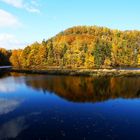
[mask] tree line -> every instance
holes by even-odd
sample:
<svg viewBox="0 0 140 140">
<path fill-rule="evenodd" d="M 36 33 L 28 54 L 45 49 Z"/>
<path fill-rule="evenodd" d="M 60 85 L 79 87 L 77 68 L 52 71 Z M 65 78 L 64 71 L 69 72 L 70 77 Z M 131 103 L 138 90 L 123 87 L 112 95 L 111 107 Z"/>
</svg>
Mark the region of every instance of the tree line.
<svg viewBox="0 0 140 140">
<path fill-rule="evenodd" d="M 6 49 L 2 48 L 0 48 L 0 66 L 2 66 L 11 65 L 9 59 L 11 55 L 11 51 L 7 51 Z"/>
<path fill-rule="evenodd" d="M 140 31 L 128 31 L 112 30 L 108 28 L 104 27 L 90 26 L 77 26 L 68 29 L 47 40 L 44 40 L 40 43 L 36 42 L 28 46 L 23 49 L 16 50 L 12 50 L 11 55 L 9 60 L 11 64 L 15 67 L 20 68 L 99 68 L 122 67 L 135 67 L 140 65 Z"/>
</svg>

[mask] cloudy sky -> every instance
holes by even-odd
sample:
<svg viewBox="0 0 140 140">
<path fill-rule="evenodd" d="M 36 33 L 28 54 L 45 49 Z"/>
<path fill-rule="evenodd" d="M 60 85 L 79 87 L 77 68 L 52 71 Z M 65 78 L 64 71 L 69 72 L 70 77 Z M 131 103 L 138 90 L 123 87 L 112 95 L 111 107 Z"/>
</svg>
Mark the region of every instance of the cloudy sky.
<svg viewBox="0 0 140 140">
<path fill-rule="evenodd" d="M 112 28 L 119 29 L 123 30 L 134 29 L 140 30 L 140 0 L 0 0 L 0 47 L 3 47 L 7 49 L 23 48 L 27 45 L 32 43 L 36 41 L 40 41 L 44 39 L 47 39 L 53 36 L 57 33 L 70 27 L 78 25 L 91 25 L 106 26 Z"/>
</svg>

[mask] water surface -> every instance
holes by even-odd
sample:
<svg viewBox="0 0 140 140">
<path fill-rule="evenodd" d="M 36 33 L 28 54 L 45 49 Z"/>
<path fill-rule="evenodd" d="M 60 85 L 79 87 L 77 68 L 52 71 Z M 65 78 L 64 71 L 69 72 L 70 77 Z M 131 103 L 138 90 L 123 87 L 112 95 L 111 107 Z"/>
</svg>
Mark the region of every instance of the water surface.
<svg viewBox="0 0 140 140">
<path fill-rule="evenodd" d="M 83 77 L 61 76 L 37 75 L 32 75 L 12 73 L 6 74 L 0 76 L 0 140 L 70 140 L 91 140 L 95 139 L 106 140 L 134 139 L 139 140 L 140 138 L 140 116 L 140 77 L 119 77 L 115 78 L 111 77 L 106 78 L 104 77 Z"/>
</svg>

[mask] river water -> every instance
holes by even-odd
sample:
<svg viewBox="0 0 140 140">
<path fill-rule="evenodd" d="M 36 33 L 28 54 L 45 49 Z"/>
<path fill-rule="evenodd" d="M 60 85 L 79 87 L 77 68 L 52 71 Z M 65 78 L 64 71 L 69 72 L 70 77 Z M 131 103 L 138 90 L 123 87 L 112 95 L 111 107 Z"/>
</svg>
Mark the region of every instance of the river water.
<svg viewBox="0 0 140 140">
<path fill-rule="evenodd" d="M 118 140 L 131 139 L 139 140 L 140 138 L 140 77 L 88 77 L 60 76 L 38 75 L 12 73 L 0 74 L 0 140 L 95 140 Z"/>
</svg>

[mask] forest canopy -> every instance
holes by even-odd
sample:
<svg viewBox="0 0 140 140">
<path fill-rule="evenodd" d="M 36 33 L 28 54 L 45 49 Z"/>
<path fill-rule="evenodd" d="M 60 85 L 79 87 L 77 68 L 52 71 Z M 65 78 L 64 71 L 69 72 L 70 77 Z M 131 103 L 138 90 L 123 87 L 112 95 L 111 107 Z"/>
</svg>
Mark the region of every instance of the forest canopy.
<svg viewBox="0 0 140 140">
<path fill-rule="evenodd" d="M 77 26 L 68 29 L 47 40 L 44 40 L 40 43 L 36 42 L 22 50 L 21 49 L 17 50 L 13 50 L 10 59 L 10 61 L 14 67 L 21 68 L 42 68 L 40 67 L 49 68 L 98 68 L 123 67 L 135 67 L 140 65 L 140 31 L 128 31 L 112 30 L 108 28 L 104 27 L 90 26 Z"/>
</svg>

